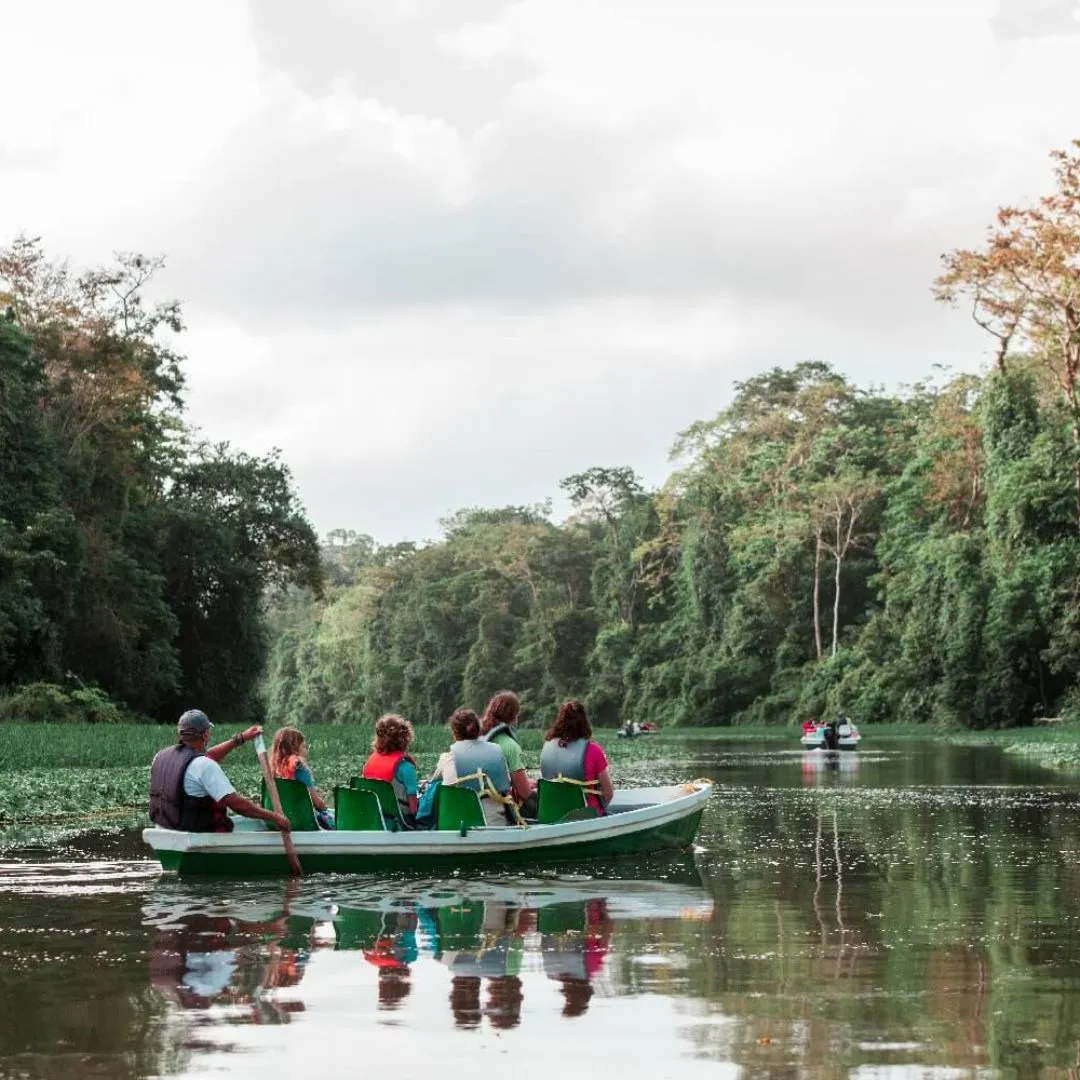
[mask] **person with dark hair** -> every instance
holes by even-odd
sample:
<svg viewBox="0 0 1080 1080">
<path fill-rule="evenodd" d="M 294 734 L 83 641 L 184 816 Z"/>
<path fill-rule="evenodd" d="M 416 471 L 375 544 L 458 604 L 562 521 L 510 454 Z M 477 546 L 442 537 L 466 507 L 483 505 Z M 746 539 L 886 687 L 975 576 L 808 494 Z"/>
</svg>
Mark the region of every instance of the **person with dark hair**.
<svg viewBox="0 0 1080 1080">
<path fill-rule="evenodd" d="M 389 781 L 393 785 L 404 822 L 410 824 L 415 821 L 418 802 L 418 766 L 408 751 L 413 738 L 413 728 L 409 721 L 399 715 L 389 714 L 380 718 L 376 723 L 371 755 L 365 761 L 361 774 L 363 778 Z"/>
<path fill-rule="evenodd" d="M 527 775 L 520 746 L 515 731 L 520 715 L 520 700 L 513 691 L 503 690 L 495 694 L 488 702 L 481 721 L 481 733 L 484 740 L 498 746 L 503 753 L 511 780 L 513 795 L 525 816 L 535 816 L 535 799 L 536 785 Z"/>
<path fill-rule="evenodd" d="M 454 742 L 450 750 L 443 754 L 439 759 L 433 779 L 439 779 L 445 785 L 461 784 L 479 792 L 487 825 L 505 825 L 509 823 L 508 808 L 503 802 L 485 795 L 489 785 L 501 796 L 509 796 L 511 789 L 510 777 L 502 751 L 494 744 L 480 738 L 480 721 L 476 713 L 469 709 L 458 709 L 450 716 L 449 725 Z M 485 784 L 475 777 L 481 772 L 490 784 Z"/>
<path fill-rule="evenodd" d="M 602 747 L 591 739 L 592 731 L 584 706 L 580 701 L 572 700 L 561 704 L 554 722 L 546 734 L 540 760 L 541 774 L 545 780 L 555 780 L 560 777 L 592 785 L 599 793 L 586 793 L 587 805 L 595 807 L 602 815 L 615 794 L 608 770 L 608 763 Z"/>
<path fill-rule="evenodd" d="M 222 743 L 209 747 L 210 734 L 213 725 L 205 713 L 195 708 L 182 714 L 178 721 L 176 745 L 160 750 L 153 760 L 150 773 L 149 815 L 158 827 L 193 832 L 230 832 L 233 826 L 227 811 L 251 818 L 266 820 L 285 832 L 289 830 L 290 824 L 285 815 L 266 810 L 237 793 L 218 763 L 232 750 L 262 733 L 262 727 L 253 726 Z"/>
</svg>

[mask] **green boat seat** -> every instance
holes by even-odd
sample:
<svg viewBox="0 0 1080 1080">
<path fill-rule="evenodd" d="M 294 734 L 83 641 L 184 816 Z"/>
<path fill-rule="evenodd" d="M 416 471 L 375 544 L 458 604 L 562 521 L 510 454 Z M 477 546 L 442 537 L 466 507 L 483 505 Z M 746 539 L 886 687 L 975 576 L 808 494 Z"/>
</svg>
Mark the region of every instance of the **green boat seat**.
<svg viewBox="0 0 1080 1080">
<path fill-rule="evenodd" d="M 481 945 L 483 938 L 485 911 L 484 901 L 463 898 L 452 904 L 435 908 L 435 921 L 438 928 L 438 947 L 440 953 L 473 950 Z"/>
<path fill-rule="evenodd" d="M 276 778 L 275 782 L 283 813 L 289 819 L 293 832 L 320 831 L 307 788 L 298 781 L 287 779 Z M 264 809 L 273 810 L 273 806 L 264 780 L 261 787 L 261 801 Z"/>
<path fill-rule="evenodd" d="M 539 779 L 537 791 L 537 823 L 542 824 L 551 824 L 560 821 L 570 812 L 585 809 L 587 805 L 584 790 L 577 785 L 563 782 Z"/>
<path fill-rule="evenodd" d="M 316 924 L 315 919 L 308 916 L 290 915 L 285 918 L 285 934 L 277 944 L 283 948 L 295 950 L 309 948 L 311 943 L 311 936 Z"/>
<path fill-rule="evenodd" d="M 371 791 L 339 786 L 334 789 L 336 831 L 384 831 L 385 827 L 382 811 L 377 796 Z"/>
<path fill-rule="evenodd" d="M 486 822 L 479 795 L 469 788 L 442 784 L 436 797 L 436 826 L 438 830 L 450 830 L 459 831 L 464 835 L 466 829 L 485 826 Z"/>
<path fill-rule="evenodd" d="M 353 776 L 350 781 L 350 788 L 372 792 L 377 796 L 387 828 L 393 831 L 399 831 L 405 828 L 398 801 L 392 783 L 384 780 L 369 779 L 358 776 Z"/>
<path fill-rule="evenodd" d="M 537 931 L 543 934 L 563 934 L 572 932 L 583 933 L 587 930 L 587 920 L 586 903 L 579 901 L 560 902 L 540 907 L 537 913 Z"/>
<path fill-rule="evenodd" d="M 363 950 L 371 948 L 382 932 L 384 922 L 382 913 L 376 910 L 348 908 L 339 908 L 333 923 L 335 934 L 335 949 L 343 951 Z"/>
</svg>

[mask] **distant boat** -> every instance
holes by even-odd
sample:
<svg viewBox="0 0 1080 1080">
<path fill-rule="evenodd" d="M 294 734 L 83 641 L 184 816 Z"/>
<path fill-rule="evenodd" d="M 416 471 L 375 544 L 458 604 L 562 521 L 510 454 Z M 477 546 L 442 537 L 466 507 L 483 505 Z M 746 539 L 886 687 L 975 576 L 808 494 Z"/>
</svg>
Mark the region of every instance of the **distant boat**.
<svg viewBox="0 0 1080 1080">
<path fill-rule="evenodd" d="M 839 750 L 856 750 L 861 737 L 856 726 L 845 718 L 840 718 L 836 721 L 824 722 L 808 722 L 803 724 L 800 742 L 805 749 Z"/>
<path fill-rule="evenodd" d="M 658 733 L 659 729 L 655 723 L 647 722 L 640 724 L 635 722 L 625 724 L 616 731 L 617 737 L 628 738 Z"/>
</svg>

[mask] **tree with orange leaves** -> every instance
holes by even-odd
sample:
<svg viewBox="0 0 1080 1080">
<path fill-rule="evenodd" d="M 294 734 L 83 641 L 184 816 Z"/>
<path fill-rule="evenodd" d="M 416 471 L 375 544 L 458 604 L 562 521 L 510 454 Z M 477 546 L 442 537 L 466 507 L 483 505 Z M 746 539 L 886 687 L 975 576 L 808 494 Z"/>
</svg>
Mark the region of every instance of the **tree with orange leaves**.
<svg viewBox="0 0 1080 1080">
<path fill-rule="evenodd" d="M 1074 140 L 1070 149 L 1052 152 L 1057 191 L 1024 208 L 1004 207 L 998 211 L 996 223 L 989 231 L 985 248 L 977 250 L 958 249 L 943 256 L 944 270 L 933 285 L 937 299 L 953 304 L 963 298 L 971 301 L 974 320 L 997 340 L 995 366 L 1003 372 L 1011 352 L 1027 352 L 1047 367 L 1060 389 L 1071 420 L 1073 443 L 1073 472 L 1078 525 L 1080 529 L 1080 140 Z"/>
</svg>

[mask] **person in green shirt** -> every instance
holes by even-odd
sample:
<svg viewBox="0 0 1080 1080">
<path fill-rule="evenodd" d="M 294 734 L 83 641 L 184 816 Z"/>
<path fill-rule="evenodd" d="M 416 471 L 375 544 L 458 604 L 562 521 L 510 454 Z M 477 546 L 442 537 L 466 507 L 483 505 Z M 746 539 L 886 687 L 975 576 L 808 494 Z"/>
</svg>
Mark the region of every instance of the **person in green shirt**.
<svg viewBox="0 0 1080 1080">
<path fill-rule="evenodd" d="M 520 704 L 518 696 L 513 691 L 505 690 L 497 693 L 490 699 L 484 712 L 481 724 L 481 737 L 486 741 L 494 743 L 502 750 L 510 776 L 513 795 L 524 817 L 535 817 L 536 803 L 536 784 L 527 776 L 521 748 L 517 741 L 515 729 L 520 716 Z"/>
</svg>

